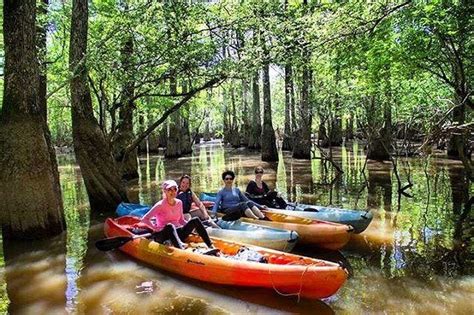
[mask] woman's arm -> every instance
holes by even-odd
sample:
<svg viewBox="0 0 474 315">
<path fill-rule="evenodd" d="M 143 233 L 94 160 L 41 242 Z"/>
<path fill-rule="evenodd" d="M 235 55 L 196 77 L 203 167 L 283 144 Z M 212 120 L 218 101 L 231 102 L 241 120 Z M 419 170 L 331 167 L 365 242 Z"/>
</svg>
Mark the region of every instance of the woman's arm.
<svg viewBox="0 0 474 315">
<path fill-rule="evenodd" d="M 180 215 L 178 221 L 181 226 L 185 225 L 187 222 L 187 221 L 184 216 L 183 209 L 183 204 L 181 200 L 177 199 L 176 198 L 177 206 L 180 210 Z"/>
<path fill-rule="evenodd" d="M 142 217 L 141 222 L 143 222 L 153 227 L 154 228 L 156 228 L 158 224 L 157 225 L 159 219 L 159 215 L 161 204 L 158 202 Z M 152 220 L 154 217 L 156 221 L 152 222 Z"/>
<path fill-rule="evenodd" d="M 222 199 L 222 190 L 220 190 L 217 194 L 216 199 L 214 205 L 212 209 L 212 215 L 215 216 L 216 214 Z"/>
<path fill-rule="evenodd" d="M 192 199 L 194 203 L 198 206 L 198 208 L 202 210 L 202 211 L 206 211 L 206 209 L 203 204 L 194 192 L 192 190 Z"/>
</svg>

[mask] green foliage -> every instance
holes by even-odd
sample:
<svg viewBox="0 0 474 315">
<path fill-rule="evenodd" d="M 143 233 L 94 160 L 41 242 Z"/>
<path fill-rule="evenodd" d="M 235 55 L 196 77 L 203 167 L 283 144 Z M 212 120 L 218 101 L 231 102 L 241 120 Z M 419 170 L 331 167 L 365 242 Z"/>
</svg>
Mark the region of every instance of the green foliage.
<svg viewBox="0 0 474 315">
<path fill-rule="evenodd" d="M 166 2 L 130 0 L 123 1 L 99 0 L 90 3 L 89 35 L 87 60 L 96 113 L 99 117 L 99 104 L 105 107 L 107 133 L 112 131 L 112 123 L 123 100 L 123 88 L 129 81 L 134 83 L 137 112 L 135 118 L 145 117 L 146 124 L 150 124 L 181 97 L 169 95 L 169 78 L 176 78 L 179 86 L 185 80 L 192 89 L 219 73 L 233 79 L 223 87 L 236 85 L 235 93 L 239 116 L 235 119 L 242 121 L 243 100 L 241 96 L 241 79 L 249 79 L 267 60 L 277 72 L 283 72 L 283 66 L 290 63 L 293 67 L 296 96 L 298 100 L 303 65 L 309 65 L 312 73 L 311 104 L 317 121 L 336 116 L 345 117 L 356 116 L 360 122 L 371 120 L 382 122 L 384 108 L 391 107 L 394 123 L 410 123 L 429 128 L 433 115 L 439 115 L 450 107 L 456 86 L 465 86 L 468 93 L 472 87 L 473 71 L 473 22 L 472 5 L 467 1 L 443 1 L 392 3 L 383 1 L 361 2 L 310 1 L 306 6 L 300 1 L 255 0 L 207 2 Z M 71 75 L 68 65 L 71 2 L 51 1 L 48 13 L 48 39 L 47 56 L 49 124 L 55 144 L 71 144 L 70 100 L 68 88 Z M 210 99 L 206 93 L 199 94 L 183 110 L 182 116 L 190 115 L 191 128 L 198 127 L 201 114 L 208 111 L 213 130 L 222 130 L 223 117 L 221 92 L 215 88 Z M 272 76 L 273 115 L 275 127 L 284 128 L 284 90 L 281 76 Z M 133 43 L 129 57 L 123 50 L 127 42 Z M 310 51 L 310 59 L 305 55 L 305 51 Z M 369 106 L 371 98 L 376 101 Z"/>
</svg>

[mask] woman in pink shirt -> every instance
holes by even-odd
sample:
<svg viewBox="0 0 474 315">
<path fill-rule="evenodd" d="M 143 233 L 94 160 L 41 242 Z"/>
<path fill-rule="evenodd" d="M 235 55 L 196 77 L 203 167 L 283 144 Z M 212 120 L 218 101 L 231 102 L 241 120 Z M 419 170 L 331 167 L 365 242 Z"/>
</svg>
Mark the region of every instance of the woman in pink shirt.
<svg viewBox="0 0 474 315">
<path fill-rule="evenodd" d="M 186 248 L 186 245 L 183 241 L 195 230 L 200 236 L 209 248 L 213 249 L 216 252 L 208 235 L 199 218 L 193 218 L 187 222 L 185 219 L 183 213 L 182 200 L 176 199 L 178 186 L 174 180 L 167 180 L 161 185 L 164 193 L 164 198 L 157 203 L 143 217 L 141 221 L 155 228 L 158 233 L 154 233 L 154 240 L 158 242 L 162 243 L 166 240 L 170 240 L 175 247 L 182 249 Z M 215 254 L 210 252 L 206 254 Z"/>
</svg>

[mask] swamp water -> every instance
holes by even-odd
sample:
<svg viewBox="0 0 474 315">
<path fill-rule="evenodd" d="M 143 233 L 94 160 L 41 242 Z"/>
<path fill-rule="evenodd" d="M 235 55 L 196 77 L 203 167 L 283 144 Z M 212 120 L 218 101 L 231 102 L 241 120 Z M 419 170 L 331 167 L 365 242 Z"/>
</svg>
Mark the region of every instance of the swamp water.
<svg viewBox="0 0 474 315">
<path fill-rule="evenodd" d="M 341 252 L 333 252 L 305 247 L 295 249 L 298 254 L 342 262 L 350 272 L 350 278 L 338 293 L 331 298 L 319 301 L 280 296 L 271 290 L 238 288 L 208 284 L 154 269 L 116 251 L 104 253 L 95 249 L 94 241 L 103 238 L 102 223 L 106 216 L 102 214 L 91 214 L 78 166 L 71 155 L 58 156 L 67 228 L 62 235 L 46 241 L 25 243 L 11 242 L 4 244 L 0 259 L 0 312 L 20 314 L 164 314 L 183 313 L 194 314 L 261 313 L 358 314 L 362 313 L 457 314 L 472 314 L 474 307 L 473 214 L 464 208 L 464 204 L 473 191 L 464 185 L 461 163 L 438 156 L 425 160 L 413 158 L 398 163 L 402 185 L 410 178 L 414 185 L 408 191 L 414 198 L 398 197 L 396 177 L 391 163 L 366 162 L 361 146 L 356 143 L 334 150 L 335 161 L 342 165 L 345 174 L 337 177 L 330 165 L 316 159 L 311 161 L 295 160 L 287 153 L 281 154 L 279 164 L 261 163 L 259 152 L 226 148 L 217 143 L 197 146 L 193 155 L 175 160 L 164 160 L 161 154 L 140 156 L 141 179 L 129 186 L 130 201 L 151 204 L 161 198 L 159 186 L 164 179 L 178 179 L 183 173 L 192 175 L 194 191 L 215 191 L 223 185 L 219 175 L 226 167 L 236 172 L 236 185 L 243 189 L 253 176 L 254 167 L 261 164 L 265 169 L 264 180 L 292 201 L 357 209 L 371 209 L 375 218 L 366 231 L 354 237 Z"/>
</svg>

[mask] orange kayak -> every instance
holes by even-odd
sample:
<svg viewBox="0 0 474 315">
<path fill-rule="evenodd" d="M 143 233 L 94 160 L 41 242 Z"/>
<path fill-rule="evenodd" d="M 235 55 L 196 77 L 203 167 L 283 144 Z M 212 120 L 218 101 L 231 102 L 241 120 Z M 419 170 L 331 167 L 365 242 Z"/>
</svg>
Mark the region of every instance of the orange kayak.
<svg viewBox="0 0 474 315">
<path fill-rule="evenodd" d="M 306 244 L 315 245 L 319 247 L 334 250 L 338 250 L 347 244 L 354 230 L 351 226 L 325 221 L 309 219 L 263 210 L 263 214 L 272 221 L 260 220 L 257 221 L 249 218 L 242 219 L 245 221 L 257 223 L 263 225 L 281 229 L 294 230 L 299 234 L 299 244 Z"/>
<path fill-rule="evenodd" d="M 136 238 L 126 243 L 120 249 L 129 255 L 144 262 L 162 269 L 195 279 L 212 283 L 237 286 L 269 288 L 283 294 L 293 294 L 308 298 L 325 298 L 335 294 L 344 283 L 347 277 L 347 273 L 339 264 L 278 251 L 249 245 L 244 245 L 216 238 L 212 238 L 215 247 L 220 249 L 221 256 L 214 256 L 206 255 L 192 250 L 204 246 L 200 237 L 192 234 L 186 241 L 188 249 L 181 249 L 164 245 L 145 238 Z M 107 219 L 104 225 L 106 237 L 125 236 L 134 236 L 130 231 L 140 220 L 134 217 L 123 217 L 116 219 Z M 268 263 L 231 259 L 238 253 L 242 246 L 246 247 L 264 257 Z"/>
<path fill-rule="evenodd" d="M 258 220 L 242 217 L 241 220 L 245 222 L 266 226 L 278 229 L 291 230 L 297 232 L 299 236 L 298 244 L 306 244 L 328 249 L 332 250 L 336 250 L 340 249 L 346 245 L 354 231 L 353 227 L 348 225 L 325 221 L 313 219 L 304 218 L 292 215 L 278 213 L 270 210 L 262 210 L 266 217 L 272 221 Z M 206 208 L 212 207 L 215 202 L 204 201 L 203 203 Z"/>
</svg>

